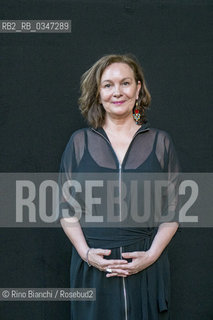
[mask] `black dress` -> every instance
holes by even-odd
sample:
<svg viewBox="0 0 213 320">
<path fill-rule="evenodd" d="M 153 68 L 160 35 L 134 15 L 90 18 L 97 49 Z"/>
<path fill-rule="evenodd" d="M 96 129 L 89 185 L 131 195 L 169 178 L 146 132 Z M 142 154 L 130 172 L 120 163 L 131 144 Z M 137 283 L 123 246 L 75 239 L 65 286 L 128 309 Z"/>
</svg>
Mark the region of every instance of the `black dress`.
<svg viewBox="0 0 213 320">
<path fill-rule="evenodd" d="M 170 291 L 170 271 L 166 248 L 156 262 L 144 270 L 138 273 L 125 278 L 119 277 L 106 278 L 106 273 L 100 271 L 94 267 L 89 267 L 87 263 L 81 259 L 74 247 L 72 247 L 70 274 L 70 288 L 96 288 L 96 301 L 71 301 L 71 320 L 148 320 L 169 319 Z M 142 124 L 134 136 L 121 165 L 120 164 L 104 129 L 83 128 L 74 132 L 71 137 L 64 152 L 61 163 L 60 178 L 61 185 L 66 180 L 73 179 L 74 175 L 81 180 L 89 174 L 97 178 L 96 174 L 113 175 L 115 179 L 124 180 L 125 174 L 132 175 L 139 175 L 149 173 L 165 173 L 169 175 L 171 180 L 176 181 L 179 165 L 171 139 L 166 132 L 148 127 L 148 124 Z M 86 227 L 86 224 L 82 223 L 82 229 L 89 247 L 96 248 L 111 249 L 111 255 L 105 258 L 112 259 L 121 259 L 121 252 L 144 251 L 148 250 L 157 231 L 157 227 L 149 224 L 130 225 L 106 227 L 106 225 Z M 81 215 L 84 219 L 87 211 L 82 191 L 71 191 L 81 205 Z M 75 208 L 66 202 L 62 196 L 61 201 L 61 208 L 69 208 L 70 214 L 76 214 Z M 103 213 L 103 207 L 98 203 L 93 205 L 94 215 L 100 217 Z M 122 206 L 119 200 L 116 208 L 122 215 Z M 130 208 L 127 202 L 127 214 L 131 215 Z M 128 200 L 129 193 L 127 190 L 126 195 Z"/>
</svg>

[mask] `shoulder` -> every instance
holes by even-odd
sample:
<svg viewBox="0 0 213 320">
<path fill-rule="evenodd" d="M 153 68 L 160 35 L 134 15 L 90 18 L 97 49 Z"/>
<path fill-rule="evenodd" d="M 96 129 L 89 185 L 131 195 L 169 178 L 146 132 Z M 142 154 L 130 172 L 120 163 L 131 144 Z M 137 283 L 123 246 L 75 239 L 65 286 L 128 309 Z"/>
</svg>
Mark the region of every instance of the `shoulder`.
<svg viewBox="0 0 213 320">
<path fill-rule="evenodd" d="M 168 151 L 170 147 L 174 146 L 173 145 L 173 141 L 170 134 L 166 131 L 158 128 L 151 128 L 150 127 L 149 134 L 153 136 L 153 143 L 155 140 L 156 144 L 156 148 L 160 148 L 161 150 L 166 149 Z"/>
<path fill-rule="evenodd" d="M 150 131 L 150 133 L 158 136 L 162 138 L 170 138 L 170 134 L 166 131 L 158 128 L 153 128 L 151 127 L 149 131 Z"/>
<path fill-rule="evenodd" d="M 83 153 L 83 151 L 85 147 L 85 131 L 89 129 L 87 128 L 82 128 L 73 132 L 70 137 L 67 143 L 66 144 L 64 151 L 63 150 L 62 161 L 63 161 L 68 163 L 72 161 L 77 160 L 79 160 Z"/>
<path fill-rule="evenodd" d="M 82 128 L 78 129 L 72 133 L 68 141 L 67 146 L 82 144 L 84 142 L 85 136 L 85 132 L 90 129 L 86 127 L 84 128 Z"/>
<path fill-rule="evenodd" d="M 76 138 L 81 136 L 84 135 L 85 131 L 89 129 L 90 128 L 85 128 L 87 127 L 78 129 L 71 134 L 70 139 L 76 139 Z"/>
<path fill-rule="evenodd" d="M 148 132 L 150 133 L 148 134 L 153 136 L 157 138 L 155 139 L 164 140 L 169 140 L 167 141 L 171 140 L 171 136 L 170 135 L 167 131 L 157 128 L 150 127 Z"/>
</svg>

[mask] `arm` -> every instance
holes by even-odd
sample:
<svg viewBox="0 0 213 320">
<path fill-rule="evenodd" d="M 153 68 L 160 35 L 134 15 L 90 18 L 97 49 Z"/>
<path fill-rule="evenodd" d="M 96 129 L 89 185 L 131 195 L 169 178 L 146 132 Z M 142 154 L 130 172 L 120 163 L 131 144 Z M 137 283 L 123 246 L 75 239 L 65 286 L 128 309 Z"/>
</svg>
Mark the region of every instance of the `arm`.
<svg viewBox="0 0 213 320">
<path fill-rule="evenodd" d="M 73 217 L 69 218 L 62 218 L 60 221 L 63 229 L 65 233 L 73 245 L 76 249 L 81 258 L 85 261 L 86 261 L 87 256 L 86 258 L 87 251 L 89 248 L 86 241 L 80 225 L 77 218 Z"/>
<path fill-rule="evenodd" d="M 155 236 L 151 246 L 149 250 L 148 249 L 151 260 L 154 262 L 158 259 L 163 251 L 169 243 L 176 232 L 178 228 L 178 223 L 176 222 L 170 222 L 168 223 L 162 223 L 158 228 L 157 234 Z"/>
</svg>

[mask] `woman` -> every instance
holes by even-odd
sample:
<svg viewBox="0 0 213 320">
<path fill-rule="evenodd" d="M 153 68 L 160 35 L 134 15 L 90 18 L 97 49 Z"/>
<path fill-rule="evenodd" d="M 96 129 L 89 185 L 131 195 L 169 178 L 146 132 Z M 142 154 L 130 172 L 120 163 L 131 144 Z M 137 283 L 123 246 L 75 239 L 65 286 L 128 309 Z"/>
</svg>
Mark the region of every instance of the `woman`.
<svg viewBox="0 0 213 320">
<path fill-rule="evenodd" d="M 84 219 L 88 209 L 80 195 L 80 189 L 74 189 L 75 205 L 69 203 L 69 195 L 63 190 L 61 200 L 62 209 L 70 208 L 71 214 L 62 216 L 60 223 L 73 245 L 70 278 L 72 288 L 96 288 L 96 301 L 71 301 L 71 320 L 110 320 L 146 320 L 169 319 L 169 264 L 167 256 L 167 246 L 177 230 L 179 224 L 175 220 L 161 223 L 156 227 L 125 226 L 119 227 L 83 227 L 76 216 L 77 206 Z M 99 60 L 82 76 L 81 85 L 80 109 L 90 126 L 74 132 L 63 154 L 61 165 L 61 186 L 65 181 L 73 179 L 74 174 L 83 173 L 94 173 L 113 174 L 116 180 L 122 181 L 127 173 L 134 174 L 163 172 L 169 173 L 170 179 L 175 182 L 179 167 L 172 142 L 166 132 L 148 127 L 145 117 L 145 110 L 149 106 L 151 98 L 145 83 L 144 76 L 139 64 L 134 57 L 127 55 L 106 55 Z M 121 219 L 124 208 L 123 201 L 121 197 L 121 185 L 118 184 L 119 193 L 117 209 Z M 97 203 L 94 210 L 97 216 L 101 217 L 101 206 Z M 127 215 L 131 216 L 131 210 L 127 201 L 126 211 Z"/>
</svg>

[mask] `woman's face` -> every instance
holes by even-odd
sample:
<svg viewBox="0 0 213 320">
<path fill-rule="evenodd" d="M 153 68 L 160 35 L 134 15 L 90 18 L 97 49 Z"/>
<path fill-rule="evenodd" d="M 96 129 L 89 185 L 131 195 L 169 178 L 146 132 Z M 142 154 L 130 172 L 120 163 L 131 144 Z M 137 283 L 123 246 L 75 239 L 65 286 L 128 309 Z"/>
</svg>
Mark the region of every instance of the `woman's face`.
<svg viewBox="0 0 213 320">
<path fill-rule="evenodd" d="M 124 117 L 132 115 L 132 110 L 135 104 L 135 100 L 138 99 L 139 92 L 141 87 L 140 81 L 136 82 L 134 77 L 134 73 L 130 66 L 124 63 L 113 63 L 106 68 L 103 73 L 101 78 L 100 89 L 100 103 L 102 103 L 107 115 L 116 118 Z"/>
</svg>

